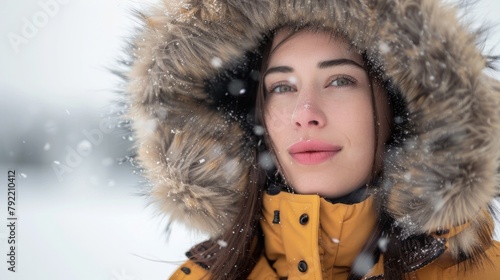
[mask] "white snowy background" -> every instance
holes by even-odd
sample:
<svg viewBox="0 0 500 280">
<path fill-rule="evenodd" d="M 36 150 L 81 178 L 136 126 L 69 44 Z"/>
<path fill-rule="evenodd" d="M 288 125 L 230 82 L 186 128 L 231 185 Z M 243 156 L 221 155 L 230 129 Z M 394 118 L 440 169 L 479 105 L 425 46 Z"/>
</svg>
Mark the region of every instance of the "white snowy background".
<svg viewBox="0 0 500 280">
<path fill-rule="evenodd" d="M 131 7 L 144 7 L 144 1 L 121 0 L 1 0 L 0 16 L 0 279 L 53 279 L 128 280 L 165 279 L 184 259 L 184 252 L 195 243 L 204 239 L 203 235 L 189 232 L 179 225 L 175 226 L 168 240 L 164 232 L 165 223 L 140 193 L 144 180 L 133 173 L 133 168 L 127 163 L 121 164 L 121 159 L 130 153 L 131 143 L 123 130 L 109 128 L 109 115 L 117 108 L 112 104 L 117 97 L 115 91 L 120 81 L 106 70 L 114 67 L 136 23 L 130 12 Z M 468 18 L 492 26 L 486 48 L 500 55 L 500 0 L 480 0 L 474 5 Z M 16 273 L 7 271 L 8 230 L 7 225 L 7 170 L 17 170 L 16 201 L 17 230 L 16 235 Z M 490 73 L 499 79 L 499 73 Z"/>
</svg>

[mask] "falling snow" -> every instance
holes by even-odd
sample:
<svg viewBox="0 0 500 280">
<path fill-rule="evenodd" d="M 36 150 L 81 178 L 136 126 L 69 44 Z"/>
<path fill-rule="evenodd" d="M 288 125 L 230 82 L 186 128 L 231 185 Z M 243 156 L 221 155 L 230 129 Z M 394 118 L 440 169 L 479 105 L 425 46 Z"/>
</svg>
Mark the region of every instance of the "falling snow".
<svg viewBox="0 0 500 280">
<path fill-rule="evenodd" d="M 237 96 L 245 93 L 246 92 L 245 85 L 244 81 L 237 79 L 233 79 L 228 85 L 228 91 L 233 95 Z"/>
<path fill-rule="evenodd" d="M 357 274 L 360 275 L 366 275 L 367 272 L 373 267 L 374 263 L 373 258 L 368 254 L 364 253 L 359 255 L 358 256 L 353 264 L 352 271 Z"/>
<path fill-rule="evenodd" d="M 87 140 L 83 140 L 79 142 L 77 146 L 77 151 L 78 151 L 83 154 L 89 154 L 92 150 L 92 144 Z"/>
<path fill-rule="evenodd" d="M 403 176 L 406 182 L 411 182 L 412 176 L 410 172 L 406 172 Z"/>
<path fill-rule="evenodd" d="M 402 124 L 404 122 L 404 118 L 400 116 L 395 116 L 394 118 L 394 122 L 397 124 Z"/>
<path fill-rule="evenodd" d="M 264 134 L 265 132 L 265 130 L 263 126 L 256 125 L 253 130 L 254 134 L 260 136 Z"/>
<path fill-rule="evenodd" d="M 220 58 L 216 57 L 214 57 L 213 59 L 212 57 L 211 64 L 212 66 L 216 68 L 218 68 L 222 67 L 222 60 Z"/>
<path fill-rule="evenodd" d="M 387 248 L 389 241 L 387 238 L 381 237 L 378 241 L 378 247 L 381 251 L 382 252 L 386 252 L 387 250 Z"/>
<path fill-rule="evenodd" d="M 390 49 L 389 45 L 385 42 L 380 42 L 379 45 L 379 50 L 381 54 L 385 54 L 389 53 L 391 49 Z"/>
<path fill-rule="evenodd" d="M 259 164 L 263 169 L 270 170 L 274 168 L 274 162 L 272 156 L 267 152 L 263 152 L 259 154 L 258 162 Z"/>
<path fill-rule="evenodd" d="M 220 239 L 218 240 L 217 241 L 218 245 L 221 247 L 227 247 L 228 243 L 225 241 Z"/>
<path fill-rule="evenodd" d="M 292 76 L 288 78 L 288 81 L 293 85 L 297 84 L 297 82 L 298 80 L 296 76 Z"/>
</svg>

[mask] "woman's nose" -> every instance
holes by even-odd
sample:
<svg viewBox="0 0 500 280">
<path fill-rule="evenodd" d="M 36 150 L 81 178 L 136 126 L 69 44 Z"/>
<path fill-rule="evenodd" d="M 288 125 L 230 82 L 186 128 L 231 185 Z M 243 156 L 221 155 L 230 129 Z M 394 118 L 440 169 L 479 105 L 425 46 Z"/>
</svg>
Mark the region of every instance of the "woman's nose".
<svg viewBox="0 0 500 280">
<path fill-rule="evenodd" d="M 315 100 L 311 99 L 307 99 L 302 101 L 299 101 L 293 112 L 291 121 L 296 127 L 300 127 L 304 128 L 309 127 L 319 127 L 317 128 L 323 127 L 326 123 L 326 119 L 324 113 L 321 108 L 320 104 Z"/>
</svg>

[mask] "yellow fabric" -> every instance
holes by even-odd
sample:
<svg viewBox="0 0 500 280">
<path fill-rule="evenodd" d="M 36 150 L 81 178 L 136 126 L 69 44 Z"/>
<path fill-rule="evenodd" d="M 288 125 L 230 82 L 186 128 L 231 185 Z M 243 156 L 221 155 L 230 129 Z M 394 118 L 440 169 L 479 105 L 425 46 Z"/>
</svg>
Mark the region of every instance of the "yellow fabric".
<svg viewBox="0 0 500 280">
<path fill-rule="evenodd" d="M 376 223 L 376 218 L 371 197 L 360 203 L 351 205 L 339 204 L 333 204 L 316 195 L 301 195 L 282 192 L 276 195 L 265 194 L 263 200 L 263 217 L 261 221 L 265 242 L 265 252 L 247 279 L 256 280 L 278 280 L 282 278 L 295 279 L 346 279 L 348 275 L 354 260 L 374 228 Z M 432 263 L 410 274 L 412 280 L 442 280 L 449 279 L 472 280 L 500 280 L 500 242 L 494 241 L 492 246 L 485 251 L 491 263 L 487 261 L 480 265 L 466 268 L 462 265 L 454 263 L 446 252 Z M 189 260 L 174 272 L 170 279 L 174 280 L 185 279 L 209 279 L 209 272 Z M 366 280 L 375 276 L 383 275 L 383 255 L 378 262 L 366 276 Z M 301 272 L 298 268 L 300 260 L 307 264 L 307 270 Z M 301 224 L 300 219 L 303 214 L 308 214 L 308 223 Z M 458 233 L 463 228 L 451 229 L 448 237 Z M 272 223 L 275 218 L 275 211 L 279 211 L 279 223 Z M 185 273 L 187 267 L 189 274 Z"/>
<path fill-rule="evenodd" d="M 189 260 L 188 260 L 181 266 L 171 275 L 169 279 L 172 280 L 196 279 L 210 279 L 210 275 L 208 271 L 204 269 L 195 263 Z M 189 271 L 189 273 L 185 272 Z"/>
<path fill-rule="evenodd" d="M 436 260 L 430 264 L 420 269 L 410 273 L 410 279 L 415 280 L 447 280 L 451 279 L 456 280 L 500 280 L 500 242 L 494 241 L 492 246 L 486 250 L 486 255 L 491 262 L 487 261 L 480 265 L 466 268 L 462 265 L 453 263 L 446 252 Z M 368 275 L 370 276 L 383 274 L 383 256 L 381 256 L 380 260 L 372 269 Z"/>
<path fill-rule="evenodd" d="M 369 198 L 361 203 L 351 205 L 341 204 L 333 204 L 316 195 L 301 195 L 282 192 L 274 196 L 266 194 L 263 201 L 263 218 L 261 222 L 265 238 L 265 252 L 268 259 L 273 262 L 273 267 L 280 277 L 287 277 L 295 279 L 346 279 L 352 263 L 375 226 L 376 220 L 375 212 L 373 208 L 373 199 Z M 273 224 L 275 210 L 280 212 L 280 224 Z M 307 214 L 309 218 L 307 224 L 302 225 L 299 221 L 302 214 Z M 299 271 L 298 266 L 300 261 L 304 261 L 307 265 L 307 270 L 303 272 Z"/>
<path fill-rule="evenodd" d="M 248 278 L 250 280 L 279 280 L 279 278 L 275 271 L 270 266 L 268 261 L 265 256 L 262 256 L 251 273 Z"/>
</svg>

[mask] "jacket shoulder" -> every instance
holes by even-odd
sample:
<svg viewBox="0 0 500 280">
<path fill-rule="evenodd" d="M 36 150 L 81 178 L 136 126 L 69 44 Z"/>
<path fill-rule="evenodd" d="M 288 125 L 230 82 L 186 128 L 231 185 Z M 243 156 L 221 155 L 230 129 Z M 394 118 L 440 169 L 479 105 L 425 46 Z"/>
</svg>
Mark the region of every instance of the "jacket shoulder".
<svg viewBox="0 0 500 280">
<path fill-rule="evenodd" d="M 483 262 L 474 264 L 473 266 L 467 266 L 463 263 L 454 263 L 446 252 L 433 262 L 426 266 L 410 273 L 411 279 L 425 280 L 430 279 L 447 279 L 470 280 L 498 280 L 500 276 L 500 241 L 493 241 L 492 245 L 487 249 L 485 251 L 485 258 Z M 365 279 L 383 279 L 384 270 L 383 265 L 383 257 L 382 255 L 378 262 L 364 278 Z"/>
<path fill-rule="evenodd" d="M 500 275 L 500 242 L 494 240 L 492 244 L 485 252 L 486 258 L 481 262 L 466 266 L 462 263 L 452 264 L 446 258 L 445 254 L 441 257 L 431 264 L 417 271 L 416 270 L 417 279 L 436 279 L 439 275 L 443 279 L 475 280 L 479 279 L 484 280 L 492 280 L 499 279 Z"/>
</svg>

